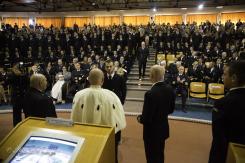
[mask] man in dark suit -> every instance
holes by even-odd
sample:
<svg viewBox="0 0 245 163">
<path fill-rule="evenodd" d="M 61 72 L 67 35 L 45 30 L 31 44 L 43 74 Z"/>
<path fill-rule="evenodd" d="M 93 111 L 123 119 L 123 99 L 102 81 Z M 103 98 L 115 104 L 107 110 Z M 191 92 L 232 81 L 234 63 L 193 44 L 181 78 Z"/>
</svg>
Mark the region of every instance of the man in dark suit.
<svg viewBox="0 0 245 163">
<path fill-rule="evenodd" d="M 182 108 L 181 106 L 182 111 L 186 113 L 187 112 L 186 109 L 186 101 L 188 93 L 188 78 L 186 74 L 184 72 L 184 67 L 182 66 L 181 65 L 178 69 L 178 73 L 174 81 L 173 80 L 173 84 L 176 88 L 176 95 L 179 95 L 180 93 L 182 100 Z"/>
<path fill-rule="evenodd" d="M 7 85 L 10 85 L 11 93 L 11 102 L 13 106 L 13 125 L 16 126 L 22 119 L 22 115 L 21 117 L 23 106 L 23 102 L 24 96 L 29 87 L 29 78 L 27 73 L 25 73 L 24 69 L 23 64 L 18 63 L 14 63 L 11 74 L 10 73 L 6 82 Z"/>
<path fill-rule="evenodd" d="M 162 81 L 165 71 L 163 67 L 158 65 L 154 65 L 151 69 L 150 76 L 152 83 L 154 83 L 151 89 L 145 93 L 143 109 L 142 114 L 137 117 L 138 121 L 143 124 L 143 136 L 147 163 L 164 163 L 164 153 L 165 141 L 169 136 L 169 132 L 168 115 L 174 111 L 175 105 L 175 94 L 173 89 L 169 85 Z"/>
<path fill-rule="evenodd" d="M 44 91 L 46 90 L 47 84 L 47 80 L 45 76 L 41 74 L 35 74 L 31 76 L 30 81 L 30 89 L 26 94 L 24 99 L 23 110 L 26 118 L 27 117 L 31 116 L 44 118 L 47 117 L 57 117 L 55 110 L 55 107 L 51 98 L 46 95 Z"/>
<path fill-rule="evenodd" d="M 226 163 L 227 151 L 229 142 L 237 143 L 245 145 L 245 112 L 244 108 L 245 90 L 245 61 L 236 61 L 231 63 L 224 67 L 224 84 L 225 88 L 230 89 L 226 95 L 226 96 L 218 100 L 214 103 L 214 107 L 212 117 L 212 127 L 213 139 L 209 159 L 209 163 Z"/>
<path fill-rule="evenodd" d="M 124 78 L 120 76 L 116 73 L 115 74 L 114 68 L 114 64 L 112 60 L 108 60 L 105 62 L 105 66 L 106 74 L 105 72 L 104 82 L 102 87 L 106 89 L 108 89 L 114 92 L 119 98 L 122 104 L 124 104 L 126 96 L 126 89 L 127 91 L 126 84 Z"/>
<path fill-rule="evenodd" d="M 105 63 L 105 68 L 106 72 L 104 75 L 104 82 L 102 86 L 102 88 L 109 89 L 109 90 L 114 92 L 119 98 L 122 104 L 123 105 L 125 101 L 126 97 L 126 92 L 127 88 L 126 87 L 126 83 L 123 77 L 122 77 L 115 73 L 114 68 L 114 64 L 112 60 L 107 60 Z M 119 143 L 121 140 L 121 130 L 120 132 L 119 130 L 115 136 L 116 149 L 118 147 Z M 116 157 L 116 162 L 118 162 L 117 159 Z M 118 151 L 117 149 L 116 152 Z M 117 157 L 117 152 L 116 155 Z"/>
<path fill-rule="evenodd" d="M 145 75 L 145 70 L 146 66 L 147 58 L 149 55 L 149 49 L 145 46 L 145 42 L 143 42 L 142 41 L 141 46 L 138 51 L 138 56 L 139 72 L 139 78 L 141 81 L 142 74 L 141 72 L 142 70 L 143 67 L 143 78 Z"/>
</svg>

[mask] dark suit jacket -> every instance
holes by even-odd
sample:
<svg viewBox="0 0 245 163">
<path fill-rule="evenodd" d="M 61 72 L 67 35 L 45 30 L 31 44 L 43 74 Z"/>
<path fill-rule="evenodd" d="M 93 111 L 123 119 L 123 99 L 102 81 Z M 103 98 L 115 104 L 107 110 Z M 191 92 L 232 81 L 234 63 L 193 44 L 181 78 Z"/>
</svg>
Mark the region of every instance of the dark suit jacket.
<svg viewBox="0 0 245 163">
<path fill-rule="evenodd" d="M 213 140 L 211 150 L 210 152 L 209 163 L 225 163 L 227 153 L 228 143 L 231 142 L 242 144 L 245 144 L 245 113 L 244 106 L 245 92 L 245 88 L 239 88 L 228 92 L 228 94 L 223 98 L 215 102 L 214 107 L 212 119 L 212 124 Z"/>
<path fill-rule="evenodd" d="M 45 94 L 33 88 L 31 88 L 26 94 L 24 101 L 24 111 L 25 117 L 27 117 L 31 116 L 44 118 L 47 117 L 57 117 L 55 110 L 55 106 L 53 104 L 52 99 Z"/>
<path fill-rule="evenodd" d="M 158 82 L 150 90 L 145 93 L 143 109 L 142 114 L 140 121 L 143 125 L 143 139 L 146 140 L 164 140 L 168 138 L 169 136 L 169 132 L 168 115 L 172 113 L 173 113 L 175 106 L 175 94 L 173 89 L 168 85 L 164 82 Z"/>
<path fill-rule="evenodd" d="M 149 57 L 149 49 L 145 47 L 143 50 L 140 46 L 138 53 L 138 58 L 139 62 L 146 62 L 147 60 L 148 55 Z"/>
<path fill-rule="evenodd" d="M 127 88 L 126 87 L 126 83 L 123 77 L 119 76 L 118 74 L 114 74 L 113 78 L 110 81 L 108 78 L 107 74 L 105 74 L 103 86 L 102 87 L 106 89 L 108 89 L 114 92 L 119 98 L 122 104 L 124 104 L 126 96 L 126 92 Z"/>
</svg>

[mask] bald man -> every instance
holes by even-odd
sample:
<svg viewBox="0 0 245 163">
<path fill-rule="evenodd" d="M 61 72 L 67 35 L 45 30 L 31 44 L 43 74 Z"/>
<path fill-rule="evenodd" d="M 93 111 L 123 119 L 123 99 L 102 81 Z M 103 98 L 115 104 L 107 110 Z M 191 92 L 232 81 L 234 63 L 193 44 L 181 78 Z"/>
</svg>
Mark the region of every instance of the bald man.
<svg viewBox="0 0 245 163">
<path fill-rule="evenodd" d="M 153 65 L 150 70 L 150 78 L 153 84 L 151 89 L 145 93 L 142 115 L 137 116 L 137 120 L 143 125 L 143 135 L 145 150 L 145 152 L 147 163 L 164 163 L 164 154 L 165 140 L 169 137 L 169 133 L 168 116 L 169 114 L 173 113 L 175 106 L 175 94 L 173 89 L 169 85 L 165 83 L 163 77 L 165 73 L 164 67 L 159 65 Z"/>
<path fill-rule="evenodd" d="M 45 91 L 47 87 L 47 81 L 46 77 L 42 74 L 33 74 L 30 79 L 30 89 L 26 94 L 26 95 L 24 99 L 24 103 L 23 110 L 26 118 L 27 117 L 31 116 L 44 118 L 47 117 L 57 117 L 55 109 L 55 107 L 51 98 L 45 94 Z"/>
<path fill-rule="evenodd" d="M 116 158 L 116 162 L 118 162 L 117 157 L 118 146 L 120 138 L 120 131 L 126 127 L 126 121 L 124 113 L 123 107 L 120 100 L 117 95 L 113 92 L 109 90 L 101 88 L 103 84 L 104 78 L 104 74 L 99 68 L 95 68 L 90 71 L 88 78 L 90 85 L 90 87 L 77 92 L 73 100 L 73 103 L 71 115 L 71 119 L 76 122 L 104 125 L 115 127 L 115 146 Z"/>
</svg>

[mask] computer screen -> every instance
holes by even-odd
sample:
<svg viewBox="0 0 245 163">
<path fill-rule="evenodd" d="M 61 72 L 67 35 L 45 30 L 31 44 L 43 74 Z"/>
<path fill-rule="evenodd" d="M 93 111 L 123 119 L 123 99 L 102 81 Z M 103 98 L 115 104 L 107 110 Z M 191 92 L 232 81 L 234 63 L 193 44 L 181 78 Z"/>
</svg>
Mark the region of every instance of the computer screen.
<svg viewBox="0 0 245 163">
<path fill-rule="evenodd" d="M 50 136 L 44 136 L 48 134 L 37 134 L 36 132 L 34 135 L 33 133 L 27 137 L 24 142 L 21 143 L 21 144 L 10 158 L 8 159 L 10 163 L 41 163 L 39 162 L 48 163 L 66 163 L 73 162 L 75 159 L 76 155 L 80 149 L 83 143 L 84 139 L 84 138 L 68 136 L 53 134 L 53 136 L 49 135 Z"/>
</svg>

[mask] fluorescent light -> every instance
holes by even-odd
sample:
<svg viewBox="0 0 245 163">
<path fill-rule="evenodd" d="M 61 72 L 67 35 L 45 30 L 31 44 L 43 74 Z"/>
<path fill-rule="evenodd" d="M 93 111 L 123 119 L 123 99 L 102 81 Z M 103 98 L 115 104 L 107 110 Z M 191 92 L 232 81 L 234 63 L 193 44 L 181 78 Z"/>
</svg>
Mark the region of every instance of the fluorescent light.
<svg viewBox="0 0 245 163">
<path fill-rule="evenodd" d="M 187 10 L 187 8 L 180 8 L 183 10 Z"/>
<path fill-rule="evenodd" d="M 220 9 L 224 8 L 222 7 L 224 6 L 218 6 L 215 8 Z"/>
<path fill-rule="evenodd" d="M 153 8 L 153 12 L 156 12 L 158 10 L 155 8 Z"/>
<path fill-rule="evenodd" d="M 203 4 L 200 4 L 198 7 L 199 10 L 202 10 L 204 6 Z"/>
</svg>

